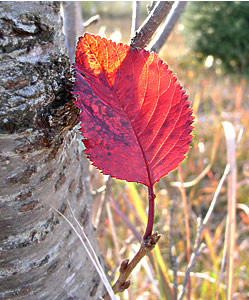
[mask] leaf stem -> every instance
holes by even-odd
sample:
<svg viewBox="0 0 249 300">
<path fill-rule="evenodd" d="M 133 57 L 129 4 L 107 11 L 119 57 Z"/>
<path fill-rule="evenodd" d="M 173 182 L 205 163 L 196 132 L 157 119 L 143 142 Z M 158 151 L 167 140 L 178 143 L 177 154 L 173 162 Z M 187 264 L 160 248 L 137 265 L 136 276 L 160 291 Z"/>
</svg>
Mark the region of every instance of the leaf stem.
<svg viewBox="0 0 249 300">
<path fill-rule="evenodd" d="M 154 222 L 154 203 L 155 195 L 153 191 L 153 185 L 152 185 L 148 187 L 148 193 L 149 203 L 148 220 L 146 229 L 145 233 L 143 237 L 143 240 L 145 240 L 150 236 L 152 235 L 153 226 Z"/>
</svg>

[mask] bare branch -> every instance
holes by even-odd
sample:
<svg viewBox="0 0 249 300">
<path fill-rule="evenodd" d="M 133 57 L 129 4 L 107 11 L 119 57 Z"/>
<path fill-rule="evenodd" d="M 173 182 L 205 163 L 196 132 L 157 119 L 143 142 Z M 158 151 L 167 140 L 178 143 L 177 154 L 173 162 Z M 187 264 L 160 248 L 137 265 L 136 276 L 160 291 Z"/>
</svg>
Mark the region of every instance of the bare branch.
<svg viewBox="0 0 249 300">
<path fill-rule="evenodd" d="M 129 263 L 129 259 L 124 260 L 121 264 L 120 269 L 120 273 L 119 277 L 114 285 L 112 289 L 113 289 L 114 294 L 121 292 L 122 292 L 130 286 L 130 280 L 127 280 L 133 270 L 145 255 L 149 254 L 152 249 L 154 249 L 155 246 L 160 238 L 160 233 L 159 235 L 156 231 L 154 234 L 150 236 L 145 240 L 142 241 L 141 245 L 139 250 L 132 260 Z M 102 299 L 107 300 L 111 299 L 110 298 L 109 294 L 105 294 L 102 298 Z"/>
<path fill-rule="evenodd" d="M 140 7 L 140 2 L 135 0 L 133 0 L 133 7 L 132 18 L 131 35 L 132 36 L 134 35 L 136 30 L 138 29 L 139 23 Z"/>
<path fill-rule="evenodd" d="M 169 14 L 166 19 L 160 31 L 159 31 L 149 47 L 149 50 L 154 52 L 157 53 L 159 52 L 161 48 L 167 40 L 175 25 L 179 19 L 185 8 L 187 3 L 187 1 L 179 1 L 175 3 L 175 4 L 172 8 L 172 13 Z"/>
<path fill-rule="evenodd" d="M 140 27 L 136 32 L 134 37 L 131 40 L 131 44 L 130 42 L 131 47 L 136 48 L 144 48 L 150 41 L 153 35 L 163 20 L 168 14 L 169 13 L 174 2 L 172 1 L 158 1 L 154 8 L 146 19 Z"/>
<path fill-rule="evenodd" d="M 154 8 L 157 3 L 157 1 L 152 1 L 151 4 L 148 4 L 147 7 L 148 14 L 152 13 L 151 12 Z"/>
<path fill-rule="evenodd" d="M 95 24 L 100 20 L 100 17 L 97 13 L 97 15 L 90 17 L 86 22 L 85 21 L 83 25 L 85 29 L 90 26 L 90 25 Z"/>
</svg>

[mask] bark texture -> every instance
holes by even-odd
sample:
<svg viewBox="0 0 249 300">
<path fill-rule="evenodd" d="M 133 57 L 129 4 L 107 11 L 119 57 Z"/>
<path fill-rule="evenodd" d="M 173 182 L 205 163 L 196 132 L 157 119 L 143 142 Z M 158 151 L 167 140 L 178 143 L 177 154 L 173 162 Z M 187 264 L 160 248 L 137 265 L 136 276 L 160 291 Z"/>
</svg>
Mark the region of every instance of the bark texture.
<svg viewBox="0 0 249 300">
<path fill-rule="evenodd" d="M 0 152 L 0 284 L 0 299 L 94 299 L 103 292 L 98 276 L 79 241 L 65 221 L 49 206 L 52 205 L 66 215 L 71 216 L 65 200 L 69 199 L 77 218 L 85 228 L 86 233 L 96 249 L 96 241 L 90 215 L 91 205 L 91 194 L 89 186 L 90 176 L 87 163 L 81 153 L 81 146 L 75 128 L 78 112 L 74 107 L 70 92 L 71 86 L 70 81 L 71 77 L 69 60 L 65 54 L 64 37 L 62 33 L 62 22 L 59 2 L 20 2 L 1 2 L 0 7 Z"/>
</svg>

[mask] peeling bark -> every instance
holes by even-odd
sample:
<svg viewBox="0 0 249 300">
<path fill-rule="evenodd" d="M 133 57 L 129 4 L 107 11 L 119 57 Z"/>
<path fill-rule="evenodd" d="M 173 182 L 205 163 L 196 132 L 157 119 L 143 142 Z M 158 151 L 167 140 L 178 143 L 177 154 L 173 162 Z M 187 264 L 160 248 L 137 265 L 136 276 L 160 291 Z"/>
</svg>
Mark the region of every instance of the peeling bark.
<svg viewBox="0 0 249 300">
<path fill-rule="evenodd" d="M 66 202 L 68 198 L 78 219 L 84 227 L 98 254 L 95 237 L 90 215 L 91 207 L 91 193 L 89 185 L 89 175 L 88 164 L 84 158 L 75 127 L 78 113 L 73 104 L 70 92 L 71 84 L 70 64 L 66 55 L 59 2 L 1 2 L 0 7 L 0 130 L 0 209 L 1 213 L 0 224 L 0 299 L 94 299 L 103 292 L 99 278 L 79 241 L 70 228 L 50 207 L 51 204 L 65 215 L 71 217 Z"/>
</svg>

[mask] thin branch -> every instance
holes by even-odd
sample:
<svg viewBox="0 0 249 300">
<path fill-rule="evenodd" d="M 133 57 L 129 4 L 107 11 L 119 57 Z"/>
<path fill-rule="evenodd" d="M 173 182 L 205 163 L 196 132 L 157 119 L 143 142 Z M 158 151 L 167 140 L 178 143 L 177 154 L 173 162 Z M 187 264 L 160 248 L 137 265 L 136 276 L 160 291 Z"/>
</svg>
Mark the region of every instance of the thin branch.
<svg viewBox="0 0 249 300">
<path fill-rule="evenodd" d="M 133 0 L 133 4 L 132 21 L 131 32 L 131 36 L 134 36 L 135 32 L 138 28 L 139 24 L 140 6 L 140 2 L 135 0 Z"/>
<path fill-rule="evenodd" d="M 167 40 L 169 36 L 180 17 L 182 13 L 183 13 L 187 3 L 187 1 L 177 1 L 172 8 L 172 13 L 170 12 L 167 17 L 160 31 L 159 31 L 149 47 L 149 50 L 158 53 Z"/>
<path fill-rule="evenodd" d="M 135 35 L 131 40 L 131 44 L 130 42 L 131 47 L 136 48 L 144 48 L 150 41 L 153 35 L 161 23 L 168 14 L 169 13 L 174 2 L 172 1 L 158 1 L 154 8 L 146 19 L 137 31 L 136 30 Z"/>
<path fill-rule="evenodd" d="M 83 23 L 83 25 L 85 29 L 91 25 L 98 23 L 100 21 L 100 17 L 97 13 L 97 15 L 90 17 L 87 21 Z"/>
<path fill-rule="evenodd" d="M 149 3 L 146 7 L 147 7 L 147 11 L 149 15 L 151 12 L 154 8 L 157 3 L 157 1 L 152 1 L 150 5 Z"/>
<path fill-rule="evenodd" d="M 114 285 L 112 289 L 113 289 L 114 294 L 121 292 L 122 292 L 130 286 L 130 280 L 127 280 L 133 270 L 145 255 L 149 254 L 151 251 L 155 246 L 160 238 L 160 233 L 159 235 L 156 231 L 155 233 L 142 242 L 139 250 L 132 260 L 129 263 L 129 259 L 124 260 L 121 264 L 120 269 L 120 273 L 119 277 Z M 110 300 L 110 298 L 109 294 L 106 294 L 101 298 L 105 300 Z"/>
</svg>

